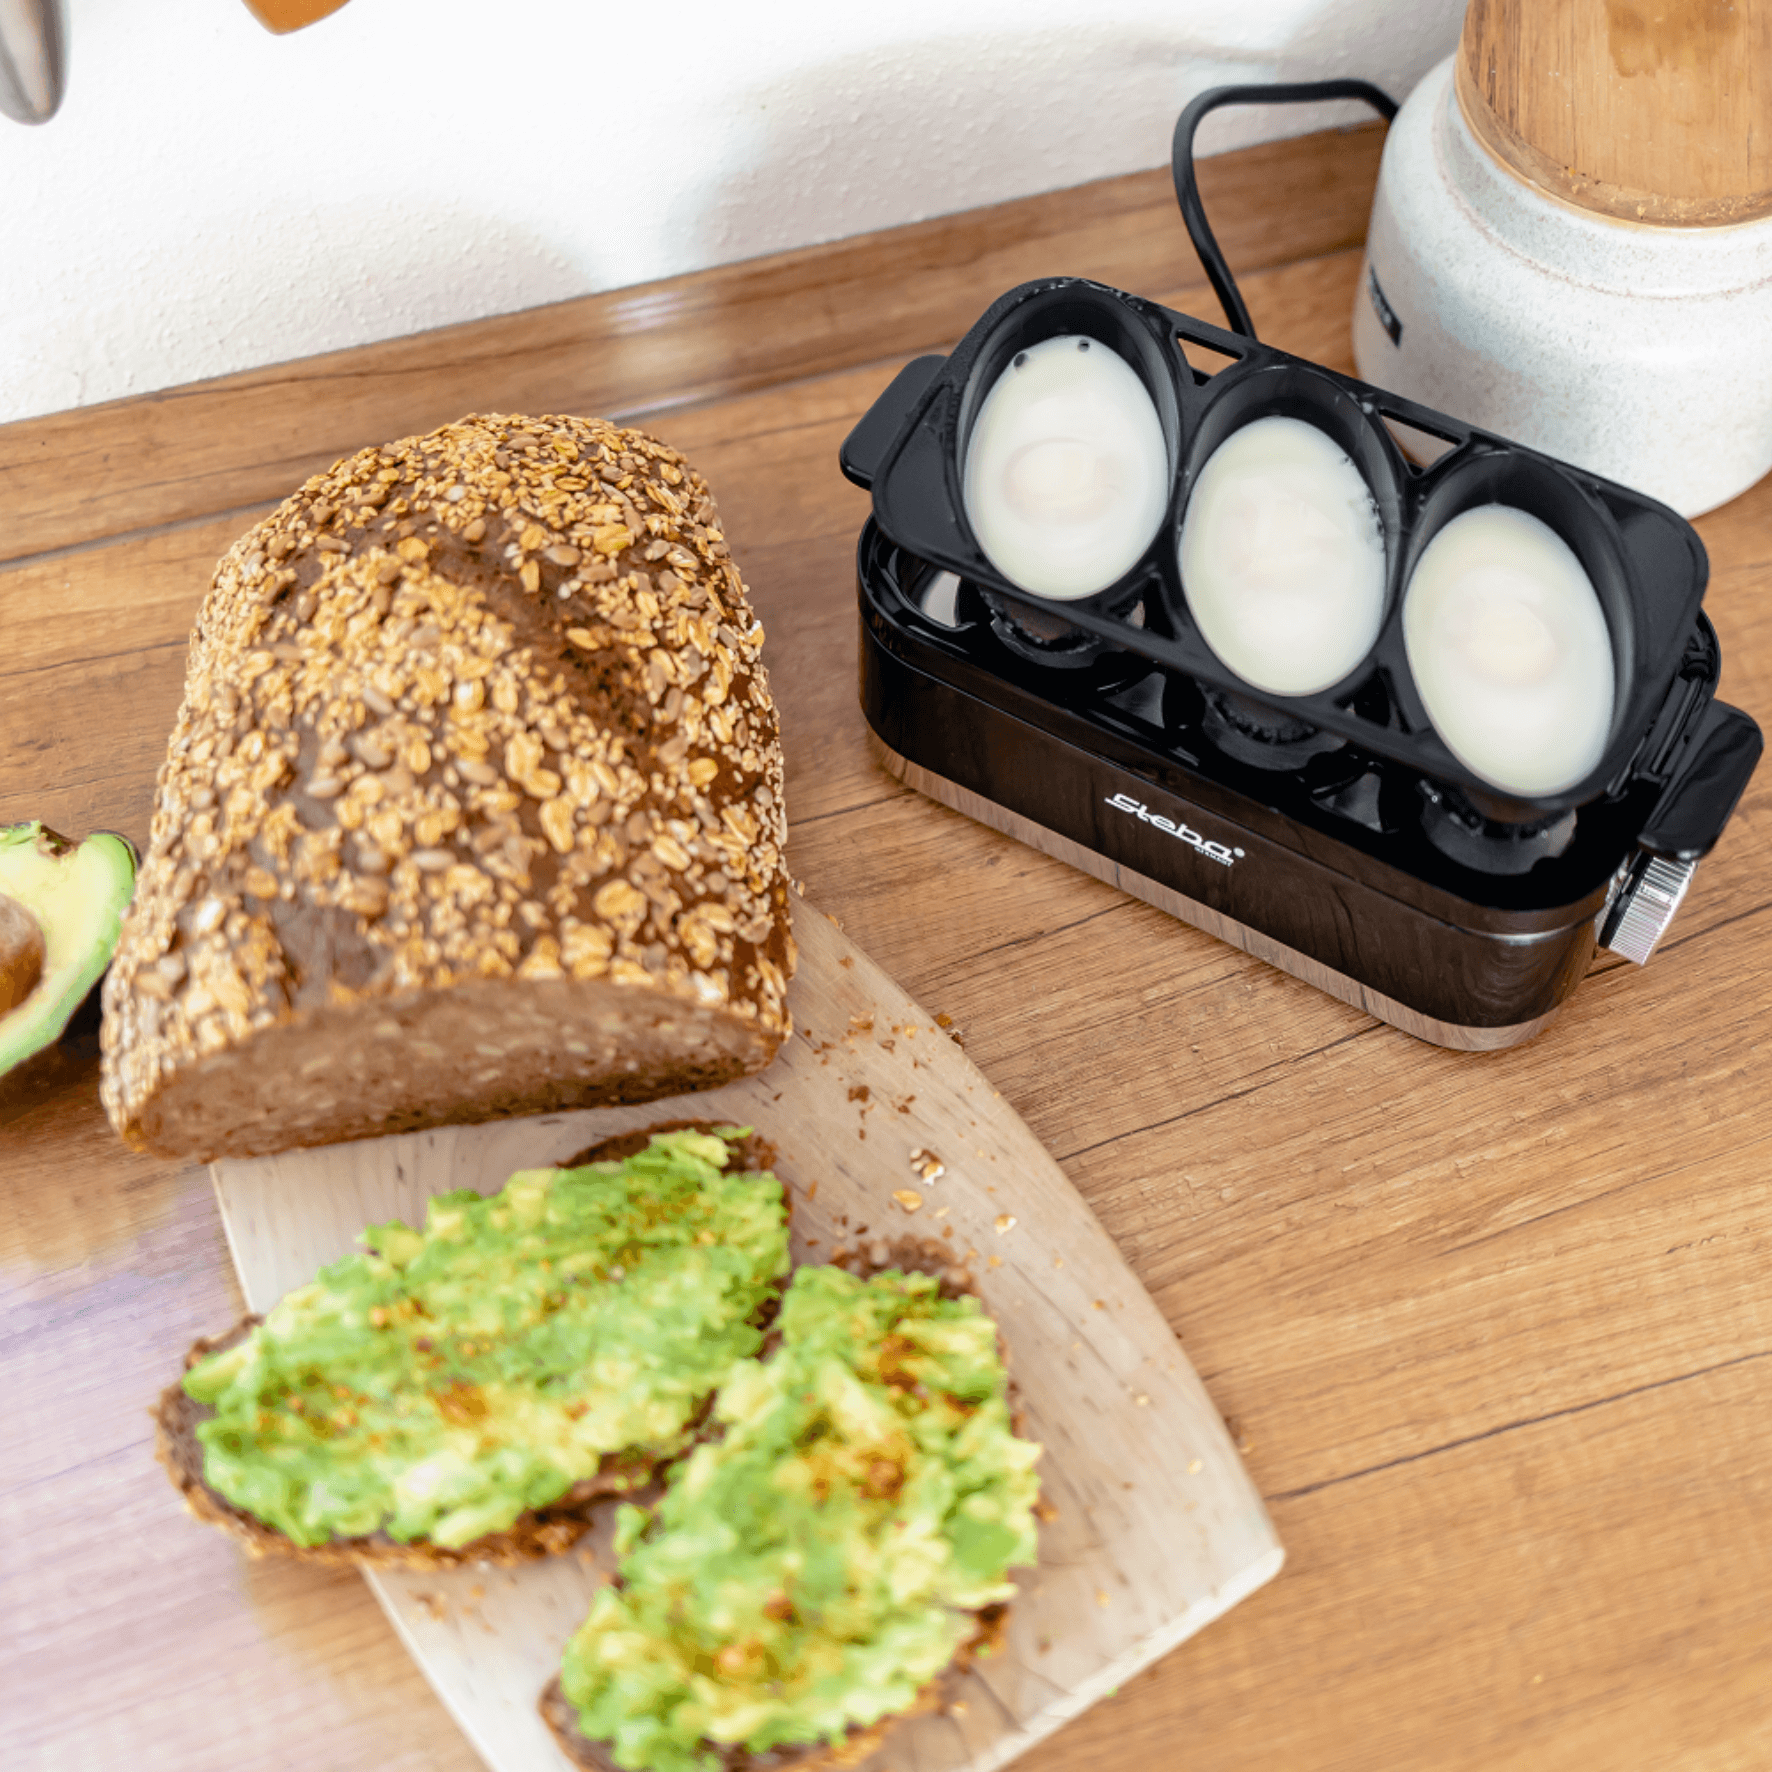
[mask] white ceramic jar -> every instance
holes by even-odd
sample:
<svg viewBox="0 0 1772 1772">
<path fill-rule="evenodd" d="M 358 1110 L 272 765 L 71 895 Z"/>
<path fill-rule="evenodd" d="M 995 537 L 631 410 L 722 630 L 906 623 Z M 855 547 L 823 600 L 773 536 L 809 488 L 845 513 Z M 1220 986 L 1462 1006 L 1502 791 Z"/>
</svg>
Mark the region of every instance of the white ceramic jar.
<svg viewBox="0 0 1772 1772">
<path fill-rule="evenodd" d="M 1472 134 L 1453 92 L 1453 57 L 1424 77 L 1397 115 L 1386 142 L 1354 314 L 1354 350 L 1361 379 L 1634 487 L 1691 516 L 1726 502 L 1772 469 L 1772 217 L 1730 226 L 1652 226 L 1610 219 L 1552 196 L 1500 164 Z"/>
</svg>

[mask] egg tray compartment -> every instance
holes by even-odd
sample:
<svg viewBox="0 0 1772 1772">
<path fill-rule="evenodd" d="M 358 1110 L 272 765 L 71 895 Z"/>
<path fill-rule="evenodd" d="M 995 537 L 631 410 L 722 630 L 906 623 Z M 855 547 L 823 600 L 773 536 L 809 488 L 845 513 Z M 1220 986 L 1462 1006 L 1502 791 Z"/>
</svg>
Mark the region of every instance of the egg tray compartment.
<svg viewBox="0 0 1772 1772">
<path fill-rule="evenodd" d="M 1073 277 L 1026 282 L 995 301 L 949 356 L 921 356 L 903 369 L 842 445 L 842 471 L 872 495 L 878 526 L 911 554 L 981 588 L 999 613 L 1006 643 L 1054 669 L 1092 667 L 1109 648 L 1178 672 L 1231 698 L 1226 707 L 1269 711 L 1275 731 L 1314 729 L 1459 790 L 1483 818 L 1505 824 L 1535 823 L 1622 790 L 1666 736 L 1667 720 L 1684 697 L 1680 670 L 1705 591 L 1709 563 L 1695 531 L 1673 511 L 1646 496 L 1294 356 L 1104 285 Z M 1402 632 L 1402 593 L 1427 544 L 1452 518 L 1491 502 L 1512 505 L 1543 521 L 1569 544 L 1593 585 L 1610 634 L 1615 672 L 1614 716 L 1599 763 L 1561 793 L 1527 797 L 1502 791 L 1459 761 L 1434 729 L 1408 667 Z M 1216 448 L 1241 426 L 1265 416 L 1295 417 L 1318 426 L 1352 458 L 1374 497 L 1387 551 L 1384 615 L 1376 643 L 1348 677 L 1313 695 L 1281 696 L 1255 688 L 1227 668 L 1201 636 L 1187 607 L 1177 556 L 1180 527 L 1194 481 Z M 1127 575 L 1092 597 L 1060 602 L 1028 594 L 998 573 L 972 535 L 962 493 L 966 448 L 983 399 L 1019 350 L 1062 333 L 1088 336 L 1117 352 L 1136 372 L 1155 408 L 1171 464 L 1171 501 L 1154 541 Z M 1406 460 L 1386 420 L 1449 444 L 1446 453 L 1425 469 Z M 1187 343 L 1231 362 L 1210 377 L 1189 362 Z"/>
<path fill-rule="evenodd" d="M 1515 935 L 1592 916 L 1602 908 L 1621 866 L 1646 842 L 1658 852 L 1703 854 L 1732 808 L 1737 786 L 1720 805 L 1698 780 L 1717 737 L 1738 740 L 1736 711 L 1712 700 L 1722 661 L 1713 628 L 1701 612 L 1681 653 L 1669 718 L 1658 724 L 1654 755 L 1613 794 L 1573 813 L 1523 827 L 1492 826 L 1415 769 L 1337 741 L 1279 767 L 1257 747 L 1242 750 L 1196 682 L 1128 654 L 1099 655 L 1089 666 L 1057 670 L 1035 662 L 1006 637 L 980 588 L 961 580 L 946 620 L 924 609 L 935 568 L 896 545 L 871 521 L 859 540 L 857 564 L 862 617 L 870 652 L 893 658 L 892 673 L 1000 709 L 1027 726 L 1341 874 L 1447 921 Z M 1060 792 L 1041 772 L 1003 759 L 992 781 L 970 780 L 964 743 L 930 738 L 948 716 L 919 718 L 884 693 L 868 718 L 891 748 L 1037 819 Z M 1713 708 L 1724 732 L 1711 732 Z"/>
<path fill-rule="evenodd" d="M 859 536 L 860 700 L 872 741 L 887 771 L 936 800 L 1214 934 L 1419 1038 L 1458 1050 L 1495 1050 L 1534 1037 L 1584 976 L 1597 941 L 1644 960 L 1639 897 L 1653 914 L 1668 879 L 1661 856 L 1703 855 L 1726 823 L 1761 747 L 1754 723 L 1712 697 L 1721 661 L 1711 624 L 1700 614 L 1679 662 L 1678 716 L 1660 724 L 1653 760 L 1616 795 L 1562 815 L 1546 828 L 1484 827 L 1425 776 L 1342 744 L 1286 769 L 1246 762 L 1224 748 L 1197 683 L 1127 654 L 1104 654 L 1083 668 L 1043 667 L 1006 640 L 983 592 L 901 549 L 870 519 Z"/>
</svg>

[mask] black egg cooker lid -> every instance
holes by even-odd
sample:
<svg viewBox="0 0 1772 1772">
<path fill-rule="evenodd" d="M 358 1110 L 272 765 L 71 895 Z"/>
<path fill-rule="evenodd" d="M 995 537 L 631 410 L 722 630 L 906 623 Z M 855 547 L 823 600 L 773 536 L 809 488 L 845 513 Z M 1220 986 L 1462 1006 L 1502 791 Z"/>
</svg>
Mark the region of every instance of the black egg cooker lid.
<svg viewBox="0 0 1772 1772">
<path fill-rule="evenodd" d="M 924 356 L 907 365 L 851 433 L 840 453 L 845 476 L 872 493 L 877 524 L 901 548 L 985 590 L 1036 633 L 1057 627 L 1174 670 L 1285 723 L 1319 729 L 1460 790 L 1487 820 L 1535 822 L 1623 790 L 1705 716 L 1716 679 L 1694 680 L 1688 663 L 1708 574 L 1707 554 L 1691 524 L 1646 495 L 1312 363 L 1135 296 L 1079 278 L 1048 278 L 1024 284 L 997 299 L 948 357 Z M 1512 505 L 1541 519 L 1570 545 L 1594 586 L 1611 636 L 1616 687 L 1612 728 L 1598 765 L 1584 778 L 1558 794 L 1525 797 L 1503 791 L 1465 767 L 1434 730 L 1406 662 L 1401 623 L 1402 593 L 1427 543 L 1455 516 L 1490 502 Z M 1180 581 L 1176 540 L 1193 482 L 1214 450 L 1240 426 L 1269 414 L 1297 417 L 1320 427 L 1355 461 L 1372 491 L 1386 539 L 1386 610 L 1377 642 L 1347 678 L 1315 694 L 1285 697 L 1254 689 L 1221 663 L 1192 622 Z M 1130 571 L 1107 589 L 1078 601 L 1052 602 L 1021 590 L 991 566 L 965 518 L 962 477 L 967 445 L 982 399 L 1018 351 L 1061 333 L 1093 337 L 1117 352 L 1137 373 L 1156 409 L 1173 473 L 1170 507 L 1154 541 Z M 1743 717 L 1709 741 L 1725 752 L 1709 766 L 1729 804 L 1700 818 L 1714 842 L 1758 755 L 1758 729 Z M 1405 459 L 1386 421 L 1443 441 L 1448 450 L 1426 469 Z M 1232 361 L 1210 378 L 1189 361 L 1185 346 Z"/>
</svg>

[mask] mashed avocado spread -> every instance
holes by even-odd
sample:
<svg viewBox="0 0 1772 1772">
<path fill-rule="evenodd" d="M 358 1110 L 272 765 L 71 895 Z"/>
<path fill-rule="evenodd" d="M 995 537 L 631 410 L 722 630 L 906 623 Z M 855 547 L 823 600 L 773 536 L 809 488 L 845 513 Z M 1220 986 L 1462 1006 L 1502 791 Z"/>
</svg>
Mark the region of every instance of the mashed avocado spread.
<svg viewBox="0 0 1772 1772">
<path fill-rule="evenodd" d="M 1006 1570 L 1035 1560 L 1036 1445 L 1013 1436 L 995 1326 L 972 1297 L 944 1301 L 933 1278 L 889 1272 L 864 1282 L 829 1267 L 796 1270 L 777 1321 L 782 1343 L 767 1359 L 742 1363 L 725 1381 L 714 1408 L 724 1439 L 698 1447 L 676 1471 L 655 1515 L 624 1506 L 618 1532 L 621 1584 L 604 1588 L 563 1654 L 562 1686 L 588 1739 L 610 1742 L 616 1764 L 633 1772 L 718 1772 L 717 1745 L 752 1750 L 829 1740 L 905 1708 L 976 1631 L 971 1612 L 1013 1594 Z"/>
<path fill-rule="evenodd" d="M 789 1265 L 784 1194 L 774 1176 L 729 1171 L 728 1137 L 681 1130 L 653 1136 L 649 1149 L 618 1162 L 520 1172 L 489 1198 L 462 1190 L 432 1199 L 422 1233 L 396 1221 L 362 1233 L 362 1248 L 282 1300 L 243 1341 L 194 1365 L 183 1382 L 187 1395 L 215 1410 L 198 1428 L 209 1487 L 301 1545 L 376 1533 L 456 1548 L 555 1501 L 612 1453 L 678 1453 L 698 1412 L 737 1361 L 757 1353 L 762 1337 L 752 1321 Z"/>
</svg>

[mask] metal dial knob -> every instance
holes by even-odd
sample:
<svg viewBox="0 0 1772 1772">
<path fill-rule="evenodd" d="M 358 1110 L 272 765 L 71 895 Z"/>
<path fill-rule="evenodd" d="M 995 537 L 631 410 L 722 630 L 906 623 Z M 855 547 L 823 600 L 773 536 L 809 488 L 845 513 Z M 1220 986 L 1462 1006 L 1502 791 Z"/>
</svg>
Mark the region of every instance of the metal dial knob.
<svg viewBox="0 0 1772 1772">
<path fill-rule="evenodd" d="M 1640 854 L 1632 865 L 1622 887 L 1608 909 L 1599 944 L 1639 965 L 1646 963 L 1679 908 L 1698 866 L 1697 861 Z"/>
</svg>

